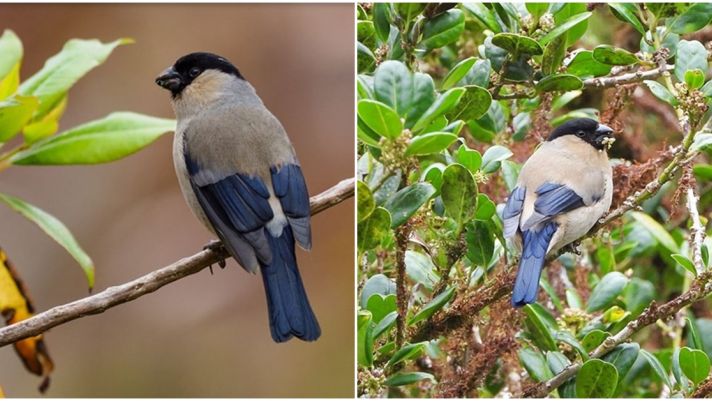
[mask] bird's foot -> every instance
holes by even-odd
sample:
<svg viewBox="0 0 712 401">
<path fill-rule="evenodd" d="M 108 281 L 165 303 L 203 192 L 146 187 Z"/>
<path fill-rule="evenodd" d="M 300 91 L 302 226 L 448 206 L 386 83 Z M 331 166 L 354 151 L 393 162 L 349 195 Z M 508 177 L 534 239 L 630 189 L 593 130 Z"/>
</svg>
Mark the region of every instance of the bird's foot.
<svg viewBox="0 0 712 401">
<path fill-rule="evenodd" d="M 564 252 L 567 252 L 572 253 L 576 255 L 581 256 L 582 253 L 580 247 L 579 248 L 580 242 L 576 241 L 567 245 L 563 248 Z"/>
<path fill-rule="evenodd" d="M 219 254 L 222 255 L 224 250 L 223 248 L 222 241 L 214 240 L 203 246 L 203 250 L 210 250 Z M 217 263 L 220 268 L 223 269 L 226 267 L 226 260 L 223 256 Z M 210 264 L 209 269 L 212 276 L 213 273 L 213 266 Z"/>
</svg>

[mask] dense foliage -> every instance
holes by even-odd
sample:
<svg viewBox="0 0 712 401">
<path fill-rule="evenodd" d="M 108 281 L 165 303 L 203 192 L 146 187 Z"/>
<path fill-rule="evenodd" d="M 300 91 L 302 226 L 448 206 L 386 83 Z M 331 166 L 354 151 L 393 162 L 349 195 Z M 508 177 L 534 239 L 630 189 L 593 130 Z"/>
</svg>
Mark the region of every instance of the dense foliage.
<svg viewBox="0 0 712 401">
<path fill-rule="evenodd" d="M 709 375 L 712 352 L 712 308 L 706 218 L 712 209 L 712 166 L 706 148 L 712 138 L 707 104 L 712 96 L 712 81 L 708 81 L 711 4 L 543 4 L 450 4 L 375 3 L 358 5 L 358 279 L 358 396 L 542 396 L 551 392 L 562 397 L 656 397 L 661 395 L 702 396 L 712 391 Z M 552 128 L 577 115 L 595 118 L 614 128 L 617 140 L 611 151 L 615 190 L 613 212 L 570 252 L 550 261 L 542 277 L 538 302 L 518 310 L 511 307 L 509 301 L 518 252 L 504 240 L 498 211 L 515 182 L 521 165 Z M 555 377 L 565 379 L 546 388 L 543 383 Z"/>
</svg>

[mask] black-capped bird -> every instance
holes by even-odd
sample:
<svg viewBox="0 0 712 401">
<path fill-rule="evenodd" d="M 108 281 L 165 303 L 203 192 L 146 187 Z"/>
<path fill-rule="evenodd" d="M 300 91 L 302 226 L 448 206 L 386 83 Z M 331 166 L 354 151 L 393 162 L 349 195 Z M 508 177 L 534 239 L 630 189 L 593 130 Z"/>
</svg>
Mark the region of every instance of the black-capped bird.
<svg viewBox="0 0 712 401">
<path fill-rule="evenodd" d="M 266 294 L 272 338 L 279 343 L 294 337 L 309 341 L 319 338 L 321 331 L 310 305 L 298 270 L 295 252 L 295 241 L 304 249 L 311 249 L 310 206 L 306 184 L 292 145 L 282 125 L 265 106 L 251 85 L 227 59 L 211 53 L 191 53 L 179 59 L 156 79 L 156 83 L 171 92 L 171 101 L 177 120 L 173 151 L 175 168 L 183 195 L 195 215 L 207 228 L 218 236 L 228 251 L 246 271 L 252 272 L 261 271 Z"/>
<path fill-rule="evenodd" d="M 612 129 L 592 119 L 579 118 L 568 121 L 557 127 L 527 161 L 522 168 L 516 186 L 510 195 L 502 213 L 505 237 L 521 240 L 522 252 L 512 296 L 512 304 L 518 308 L 536 301 L 539 285 L 539 281 L 547 254 L 555 252 L 586 234 L 610 207 L 613 193 L 612 171 L 607 154 L 607 149 L 614 138 Z"/>
</svg>

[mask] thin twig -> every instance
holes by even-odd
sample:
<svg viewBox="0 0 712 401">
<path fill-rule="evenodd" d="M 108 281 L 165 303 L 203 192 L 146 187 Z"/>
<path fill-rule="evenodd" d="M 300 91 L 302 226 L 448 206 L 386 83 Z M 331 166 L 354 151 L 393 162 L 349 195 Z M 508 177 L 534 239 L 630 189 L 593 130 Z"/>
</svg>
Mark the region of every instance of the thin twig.
<svg viewBox="0 0 712 401">
<path fill-rule="evenodd" d="M 0 347 L 8 345 L 23 339 L 41 334 L 51 328 L 82 317 L 101 313 L 113 307 L 133 300 L 151 293 L 168 284 L 200 271 L 220 261 L 229 256 L 222 246 L 211 246 L 209 248 L 124 284 L 111 287 L 97 294 L 62 305 L 56 306 L 25 320 L 0 329 Z M 353 196 L 354 192 L 354 179 L 346 179 L 310 199 L 311 213 L 316 214 L 341 202 Z"/>
<path fill-rule="evenodd" d="M 702 249 L 705 233 L 705 227 L 702 225 L 697 205 L 698 200 L 697 196 L 692 185 L 687 190 L 687 205 L 692 225 L 690 229 L 691 235 L 691 241 L 693 262 L 698 275 L 705 269 L 705 267 L 702 256 Z"/>
</svg>

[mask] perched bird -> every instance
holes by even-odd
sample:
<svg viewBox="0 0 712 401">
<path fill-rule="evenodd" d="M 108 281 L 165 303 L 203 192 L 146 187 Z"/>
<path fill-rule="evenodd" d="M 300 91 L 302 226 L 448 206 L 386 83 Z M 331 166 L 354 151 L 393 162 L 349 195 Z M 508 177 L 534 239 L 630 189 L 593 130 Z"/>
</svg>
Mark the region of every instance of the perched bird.
<svg viewBox="0 0 712 401">
<path fill-rule="evenodd" d="M 612 172 L 606 151 L 613 138 L 612 129 L 591 119 L 580 118 L 568 121 L 556 128 L 527 161 L 522 168 L 516 186 L 510 195 L 502 213 L 505 237 L 521 240 L 522 252 L 512 297 L 512 306 L 519 307 L 535 302 L 537 296 L 540 276 L 547 256 L 586 234 L 610 207 L 612 199 Z"/>
<path fill-rule="evenodd" d="M 173 149 L 174 164 L 183 195 L 195 215 L 207 228 L 218 236 L 229 253 L 247 272 L 261 271 L 266 294 L 272 338 L 277 342 L 287 341 L 293 336 L 309 342 L 319 338 L 321 331 L 310 305 L 298 270 L 295 253 L 295 240 L 305 250 L 311 249 L 310 206 L 306 184 L 294 150 L 282 125 L 265 106 L 253 87 L 227 59 L 214 54 L 200 52 L 183 56 L 156 78 L 156 83 L 171 92 L 171 102 L 177 118 Z"/>
</svg>

